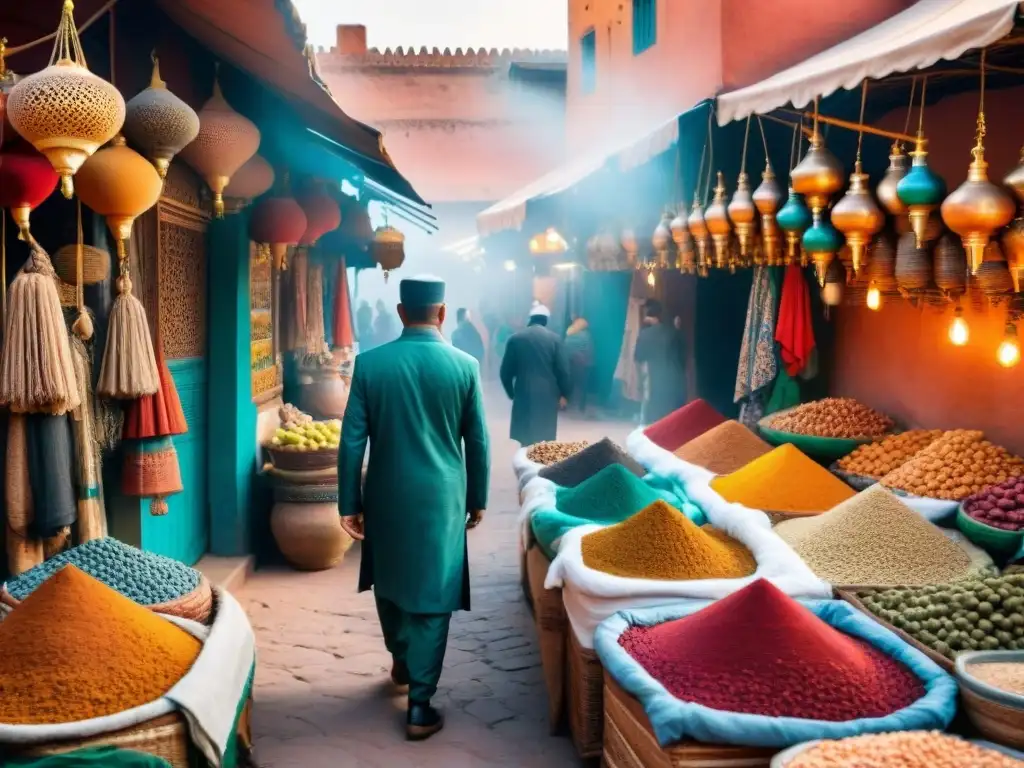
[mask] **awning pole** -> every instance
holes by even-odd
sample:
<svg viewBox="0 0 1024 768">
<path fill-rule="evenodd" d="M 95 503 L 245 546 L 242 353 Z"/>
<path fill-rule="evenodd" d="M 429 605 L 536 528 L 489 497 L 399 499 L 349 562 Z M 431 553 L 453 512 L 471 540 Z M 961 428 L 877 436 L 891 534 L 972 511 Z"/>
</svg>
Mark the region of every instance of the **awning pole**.
<svg viewBox="0 0 1024 768">
<path fill-rule="evenodd" d="M 911 143 L 916 142 L 916 137 L 905 133 L 885 130 L 861 123 L 825 116 L 818 113 L 816 117 L 818 122 L 853 131 L 867 133 L 899 141 L 904 141 Z M 815 117 L 815 113 L 803 112 L 792 110 L 784 109 L 783 112 L 811 120 Z"/>
</svg>

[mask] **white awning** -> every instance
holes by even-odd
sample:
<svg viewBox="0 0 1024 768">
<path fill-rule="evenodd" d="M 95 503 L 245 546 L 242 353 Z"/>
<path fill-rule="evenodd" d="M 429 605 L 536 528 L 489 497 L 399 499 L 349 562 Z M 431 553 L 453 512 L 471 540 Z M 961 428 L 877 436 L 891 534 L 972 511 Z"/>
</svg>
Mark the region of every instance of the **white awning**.
<svg viewBox="0 0 1024 768">
<path fill-rule="evenodd" d="M 920 0 L 911 7 L 868 30 L 763 81 L 719 96 L 716 109 L 720 126 L 753 114 L 764 114 L 788 104 L 801 108 L 840 89 L 856 89 L 865 78 L 879 79 L 894 73 L 926 68 L 941 60 L 955 60 L 969 50 L 984 47 L 1006 36 L 1012 29 L 1019 4 L 1018 0 Z"/>
</svg>

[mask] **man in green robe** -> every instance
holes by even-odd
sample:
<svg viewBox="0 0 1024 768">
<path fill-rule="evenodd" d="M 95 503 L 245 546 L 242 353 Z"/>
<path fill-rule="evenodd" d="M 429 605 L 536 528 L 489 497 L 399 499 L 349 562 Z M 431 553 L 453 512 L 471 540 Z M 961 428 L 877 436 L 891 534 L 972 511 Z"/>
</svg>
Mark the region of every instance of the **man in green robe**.
<svg viewBox="0 0 1024 768">
<path fill-rule="evenodd" d="M 400 690 L 408 686 L 407 738 L 426 739 L 443 728 L 443 716 L 430 705 L 441 673 L 452 611 L 470 609 L 466 530 L 481 522 L 488 495 L 489 449 L 477 360 L 448 344 L 439 331 L 445 319 L 444 282 L 424 276 L 401 281 L 399 313 L 405 329 L 397 340 L 357 356 L 339 451 L 339 506 L 344 529 L 362 544 L 359 590 L 373 589 L 386 646 L 393 657 L 392 680 Z M 369 453 L 364 486 L 361 475 L 368 441 Z"/>
</svg>

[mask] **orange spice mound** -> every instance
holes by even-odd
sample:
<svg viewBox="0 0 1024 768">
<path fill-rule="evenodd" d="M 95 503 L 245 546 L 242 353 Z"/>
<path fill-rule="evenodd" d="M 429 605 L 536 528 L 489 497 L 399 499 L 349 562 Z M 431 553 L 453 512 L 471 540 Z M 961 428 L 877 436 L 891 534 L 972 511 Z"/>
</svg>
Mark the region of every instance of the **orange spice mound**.
<svg viewBox="0 0 1024 768">
<path fill-rule="evenodd" d="M 70 564 L 43 583 L 0 624 L 0 724 L 52 724 L 73 722 L 115 714 L 154 701 L 168 692 L 190 669 L 202 648 L 200 641 L 160 616 L 126 598 Z"/>
<path fill-rule="evenodd" d="M 621 577 L 657 580 L 690 580 L 720 578 L 742 578 L 754 573 L 757 566 L 752 554 L 744 545 L 721 531 L 710 526 L 698 527 L 683 514 L 659 499 L 625 521 L 586 535 L 580 540 L 584 564 L 591 569 Z"/>
</svg>

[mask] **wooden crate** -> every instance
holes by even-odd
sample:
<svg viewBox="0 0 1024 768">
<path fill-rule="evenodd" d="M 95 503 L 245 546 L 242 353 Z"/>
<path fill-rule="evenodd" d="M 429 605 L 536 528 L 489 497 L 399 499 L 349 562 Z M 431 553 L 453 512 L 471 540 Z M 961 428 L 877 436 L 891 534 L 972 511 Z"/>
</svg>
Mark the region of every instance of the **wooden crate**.
<svg viewBox="0 0 1024 768">
<path fill-rule="evenodd" d="M 603 702 L 604 673 L 602 664 L 593 650 L 583 649 L 570 625 L 567 630 L 567 641 L 568 708 L 570 731 L 575 748 L 581 758 L 598 757 L 602 754 L 604 713 Z"/>
<path fill-rule="evenodd" d="M 538 635 L 542 669 L 548 696 L 549 729 L 553 735 L 560 730 L 564 715 L 566 666 L 566 640 L 568 624 L 563 602 L 561 589 L 546 590 L 544 583 L 551 562 L 538 545 L 534 545 L 526 553 L 528 580 Z"/>
</svg>

